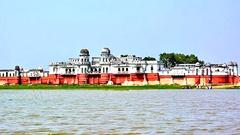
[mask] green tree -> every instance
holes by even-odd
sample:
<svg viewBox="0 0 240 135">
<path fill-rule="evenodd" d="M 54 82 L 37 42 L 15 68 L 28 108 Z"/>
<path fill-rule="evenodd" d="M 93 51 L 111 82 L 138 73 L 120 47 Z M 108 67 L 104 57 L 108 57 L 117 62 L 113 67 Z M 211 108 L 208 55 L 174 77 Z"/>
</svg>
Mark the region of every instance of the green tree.
<svg viewBox="0 0 240 135">
<path fill-rule="evenodd" d="M 202 64 L 205 62 L 200 60 L 199 61 L 198 57 L 193 54 L 187 55 L 179 53 L 163 53 L 161 54 L 160 55 L 160 60 L 164 65 L 164 67 L 172 67 L 176 65 L 177 64 L 194 64 L 198 62 L 201 64 Z"/>
</svg>

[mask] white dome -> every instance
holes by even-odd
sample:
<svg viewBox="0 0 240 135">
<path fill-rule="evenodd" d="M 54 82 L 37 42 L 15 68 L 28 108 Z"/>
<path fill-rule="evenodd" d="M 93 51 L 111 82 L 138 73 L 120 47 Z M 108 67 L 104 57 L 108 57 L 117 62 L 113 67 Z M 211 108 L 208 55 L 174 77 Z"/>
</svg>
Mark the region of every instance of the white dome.
<svg viewBox="0 0 240 135">
<path fill-rule="evenodd" d="M 110 54 L 110 49 L 108 48 L 103 48 L 101 52 L 101 53 Z"/>
<path fill-rule="evenodd" d="M 84 55 L 89 56 L 89 52 L 88 49 L 81 49 L 80 54 L 80 55 Z"/>
</svg>

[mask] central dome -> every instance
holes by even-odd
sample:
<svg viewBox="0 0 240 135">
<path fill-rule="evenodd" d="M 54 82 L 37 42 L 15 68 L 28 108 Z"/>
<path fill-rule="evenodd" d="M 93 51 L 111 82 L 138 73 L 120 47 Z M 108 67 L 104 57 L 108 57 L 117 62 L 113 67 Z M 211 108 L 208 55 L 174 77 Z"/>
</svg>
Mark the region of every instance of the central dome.
<svg viewBox="0 0 240 135">
<path fill-rule="evenodd" d="M 89 52 L 88 49 L 81 49 L 80 54 L 80 55 L 84 55 L 89 56 Z"/>
<path fill-rule="evenodd" d="M 110 49 L 108 48 L 103 48 L 101 52 L 103 54 L 110 54 Z"/>
</svg>

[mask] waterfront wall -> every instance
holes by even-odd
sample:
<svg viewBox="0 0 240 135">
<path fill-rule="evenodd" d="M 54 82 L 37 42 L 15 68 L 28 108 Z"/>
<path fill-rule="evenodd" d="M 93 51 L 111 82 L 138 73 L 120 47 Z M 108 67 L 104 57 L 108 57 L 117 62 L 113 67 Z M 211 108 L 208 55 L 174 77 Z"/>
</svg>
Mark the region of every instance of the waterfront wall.
<svg viewBox="0 0 240 135">
<path fill-rule="evenodd" d="M 200 86 L 213 85 L 222 85 L 229 84 L 240 85 L 240 77 L 238 76 L 223 75 L 207 76 L 195 76 L 191 75 L 187 76 L 170 76 L 165 75 L 165 76 L 154 73 L 139 74 L 135 73 L 136 74 L 89 74 L 67 75 L 50 75 L 46 77 L 0 77 L 0 85 L 16 85 L 21 84 L 25 85 L 34 84 L 38 84 L 61 85 L 63 84 L 68 85 L 74 84 L 81 85 L 86 84 L 99 85 L 103 84 L 118 85 L 159 85 L 157 84 L 164 85 L 169 84 L 190 85 Z"/>
</svg>

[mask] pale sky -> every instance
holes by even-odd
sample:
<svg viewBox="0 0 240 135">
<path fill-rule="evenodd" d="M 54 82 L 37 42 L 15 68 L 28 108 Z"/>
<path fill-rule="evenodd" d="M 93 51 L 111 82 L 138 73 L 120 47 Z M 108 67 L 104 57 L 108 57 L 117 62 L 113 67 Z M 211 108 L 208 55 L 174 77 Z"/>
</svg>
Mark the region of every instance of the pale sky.
<svg viewBox="0 0 240 135">
<path fill-rule="evenodd" d="M 81 48 L 88 48 L 90 52 L 91 56 L 98 56 L 102 47 L 109 47 L 114 55 L 127 54 L 135 54 L 141 56 L 152 56 L 157 58 L 160 53 L 167 52 L 171 52 L 191 54 L 192 53 L 198 55 L 200 59 L 213 63 L 222 63 L 230 61 L 235 61 L 240 62 L 240 0 L 0 0 L 0 68 L 14 68 L 15 64 L 28 68 L 34 68 L 42 66 L 47 69 L 49 62 L 60 61 L 65 61 L 70 57 L 78 57 Z"/>
</svg>

